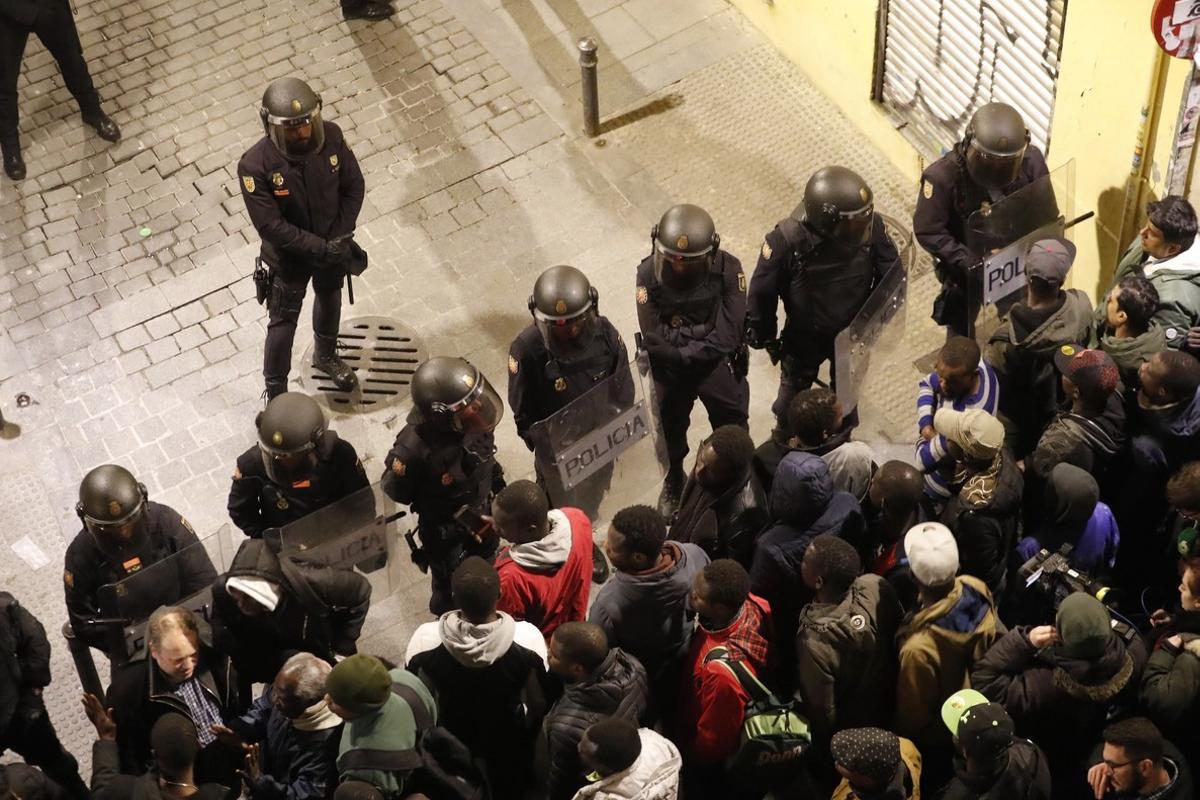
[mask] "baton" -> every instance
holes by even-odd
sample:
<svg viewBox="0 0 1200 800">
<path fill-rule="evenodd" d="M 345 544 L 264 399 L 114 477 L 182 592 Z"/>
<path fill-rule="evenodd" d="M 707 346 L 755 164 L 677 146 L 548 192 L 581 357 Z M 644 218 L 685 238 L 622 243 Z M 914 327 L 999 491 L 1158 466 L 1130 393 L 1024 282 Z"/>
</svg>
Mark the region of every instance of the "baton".
<svg viewBox="0 0 1200 800">
<path fill-rule="evenodd" d="M 1064 224 L 1064 231 L 1093 217 L 1094 215 L 1094 211 L 1089 211 Z"/>
<path fill-rule="evenodd" d="M 346 273 L 347 287 L 349 304 L 353 305 L 355 301 L 354 298 L 354 292 L 352 278 L 353 277 L 350 273 Z"/>
</svg>

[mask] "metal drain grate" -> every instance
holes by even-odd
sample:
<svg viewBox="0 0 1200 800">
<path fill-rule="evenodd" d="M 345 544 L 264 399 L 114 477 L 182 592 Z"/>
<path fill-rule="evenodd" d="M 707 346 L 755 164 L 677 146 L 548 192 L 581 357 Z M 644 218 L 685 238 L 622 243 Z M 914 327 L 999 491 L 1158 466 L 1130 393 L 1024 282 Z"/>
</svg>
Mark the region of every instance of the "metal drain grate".
<svg viewBox="0 0 1200 800">
<path fill-rule="evenodd" d="M 358 386 L 351 392 L 339 391 L 324 374 L 312 368 L 312 345 L 304 353 L 301 384 L 311 395 L 325 401 L 332 411 L 365 413 L 392 405 L 409 397 L 411 375 L 428 356 L 413 329 L 392 318 L 371 316 L 343 320 L 338 339 L 338 354 L 357 372 Z"/>
</svg>

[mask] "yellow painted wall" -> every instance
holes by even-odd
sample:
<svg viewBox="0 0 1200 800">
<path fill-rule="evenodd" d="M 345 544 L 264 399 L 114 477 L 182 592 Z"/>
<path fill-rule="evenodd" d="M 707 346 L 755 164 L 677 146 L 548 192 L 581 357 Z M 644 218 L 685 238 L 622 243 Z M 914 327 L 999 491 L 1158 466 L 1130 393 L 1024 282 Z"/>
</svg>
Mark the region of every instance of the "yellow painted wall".
<svg viewBox="0 0 1200 800">
<path fill-rule="evenodd" d="M 1152 0 L 1069 0 L 1048 160 L 1052 169 L 1072 158 L 1076 161 L 1076 214 L 1093 209 L 1097 217 L 1072 231 L 1079 253 L 1071 281 L 1094 296 L 1115 267 L 1121 214 L 1143 107 L 1147 98 L 1157 50 L 1148 25 Z M 775 0 L 772 6 L 761 0 L 731 0 L 771 41 L 809 76 L 909 179 L 915 184 L 923 166 L 914 148 L 896 131 L 881 107 L 870 100 L 878 0 Z M 1189 70 L 1188 62 L 1171 58 L 1150 178 L 1154 196 L 1159 196 L 1166 174 L 1182 89 Z"/>
</svg>

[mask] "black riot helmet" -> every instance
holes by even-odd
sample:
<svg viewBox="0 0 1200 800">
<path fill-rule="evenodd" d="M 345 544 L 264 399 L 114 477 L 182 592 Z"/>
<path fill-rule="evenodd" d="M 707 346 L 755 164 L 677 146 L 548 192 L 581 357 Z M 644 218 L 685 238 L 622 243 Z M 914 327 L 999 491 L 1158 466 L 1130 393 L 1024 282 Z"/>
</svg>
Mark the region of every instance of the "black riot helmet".
<svg viewBox="0 0 1200 800">
<path fill-rule="evenodd" d="M 558 265 L 545 270 L 536 280 L 532 294 L 529 299 L 529 308 L 548 351 L 557 358 L 568 357 L 583 352 L 594 339 L 598 329 L 598 293 L 583 272 L 570 265 Z"/>
<path fill-rule="evenodd" d="M 327 444 L 327 424 L 321 408 L 313 398 L 301 392 L 286 392 L 273 398 L 256 418 L 259 448 L 266 472 L 273 482 L 281 486 L 292 486 L 310 479 L 325 452 Z"/>
<path fill-rule="evenodd" d="M 1004 103 L 994 102 L 981 106 L 973 115 L 967 127 L 962 146 L 968 174 L 977 184 L 990 189 L 1001 189 L 1013 183 L 1019 174 L 1025 151 L 1031 137 L 1018 110 Z"/>
<path fill-rule="evenodd" d="M 303 81 L 293 77 L 276 80 L 264 92 L 260 114 L 266 134 L 285 157 L 291 160 L 301 160 L 321 150 L 324 144 L 325 134 L 321 114 L 321 97 Z"/>
<path fill-rule="evenodd" d="M 702 207 L 689 204 L 681 204 L 669 208 L 651 232 L 654 260 L 655 277 L 661 286 L 678 291 L 688 291 L 702 284 L 711 268 L 720 240 L 711 217 Z"/>
<path fill-rule="evenodd" d="M 98 547 L 107 555 L 123 557 L 137 553 L 145 542 L 147 534 L 146 505 L 148 496 L 145 486 L 137 481 L 129 471 L 122 467 L 110 464 L 96 467 L 86 474 L 80 485 L 76 511 Z"/>
<path fill-rule="evenodd" d="M 503 416 L 504 408 L 503 402 L 481 371 L 464 359 L 453 357 L 433 357 L 422 363 L 412 376 L 410 387 L 415 409 L 424 421 L 463 433 L 488 433 L 496 428 Z"/>
<path fill-rule="evenodd" d="M 858 174 L 842 166 L 828 166 L 812 174 L 805 187 L 802 204 L 793 213 L 793 217 L 803 222 L 813 231 L 846 247 L 857 247 L 865 243 L 870 236 L 874 217 L 872 190 Z"/>
</svg>

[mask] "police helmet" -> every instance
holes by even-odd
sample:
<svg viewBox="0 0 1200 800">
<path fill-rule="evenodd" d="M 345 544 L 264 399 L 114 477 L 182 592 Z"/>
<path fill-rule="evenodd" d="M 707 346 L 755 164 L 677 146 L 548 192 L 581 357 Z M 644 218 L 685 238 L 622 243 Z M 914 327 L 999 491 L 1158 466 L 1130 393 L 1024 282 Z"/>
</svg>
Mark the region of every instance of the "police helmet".
<svg viewBox="0 0 1200 800">
<path fill-rule="evenodd" d="M 584 350 L 597 333 L 598 291 L 592 286 L 584 273 L 573 266 L 559 265 L 545 270 L 536 280 L 532 294 L 529 299 L 529 307 L 547 350 L 557 357 L 569 356 Z"/>
<path fill-rule="evenodd" d="M 301 160 L 321 150 L 326 139 L 321 113 L 322 104 L 320 96 L 299 78 L 287 77 L 274 81 L 264 92 L 260 113 L 265 132 L 279 151 L 289 160 Z"/>
<path fill-rule="evenodd" d="M 287 486 L 309 479 L 325 452 L 327 441 L 327 423 L 319 405 L 312 397 L 300 392 L 286 392 L 273 398 L 256 418 L 259 450 L 269 478 L 278 485 Z"/>
<path fill-rule="evenodd" d="M 872 190 L 856 172 L 841 166 L 828 166 L 812 174 L 805 187 L 802 204 L 792 214 L 818 234 L 846 246 L 855 247 L 865 243 L 870 237 L 874 215 Z"/>
<path fill-rule="evenodd" d="M 679 204 L 668 209 L 651 232 L 653 248 L 655 276 L 660 285 L 679 291 L 686 291 L 695 288 L 704 282 L 720 244 L 720 239 L 711 216 L 701 207 L 690 204 Z"/>
<path fill-rule="evenodd" d="M 982 105 L 973 115 L 967 127 L 963 142 L 963 153 L 968 173 L 974 181 L 985 188 L 1001 189 L 1011 184 L 1019 175 L 1025 151 L 1030 141 L 1030 135 L 1019 112 L 1011 106 L 999 101 Z"/>
<path fill-rule="evenodd" d="M 130 472 L 121 466 L 108 464 L 96 467 L 87 473 L 80 484 L 76 512 L 87 530 L 101 550 L 112 555 L 136 551 L 144 542 L 146 534 L 146 506 L 148 495 L 145 486 L 136 480 Z"/>
<path fill-rule="evenodd" d="M 463 433 L 486 433 L 494 430 L 502 419 L 504 410 L 503 402 L 480 370 L 462 358 L 450 357 L 433 357 L 422 363 L 412 376 L 410 387 L 415 410 L 423 421 Z"/>
</svg>

